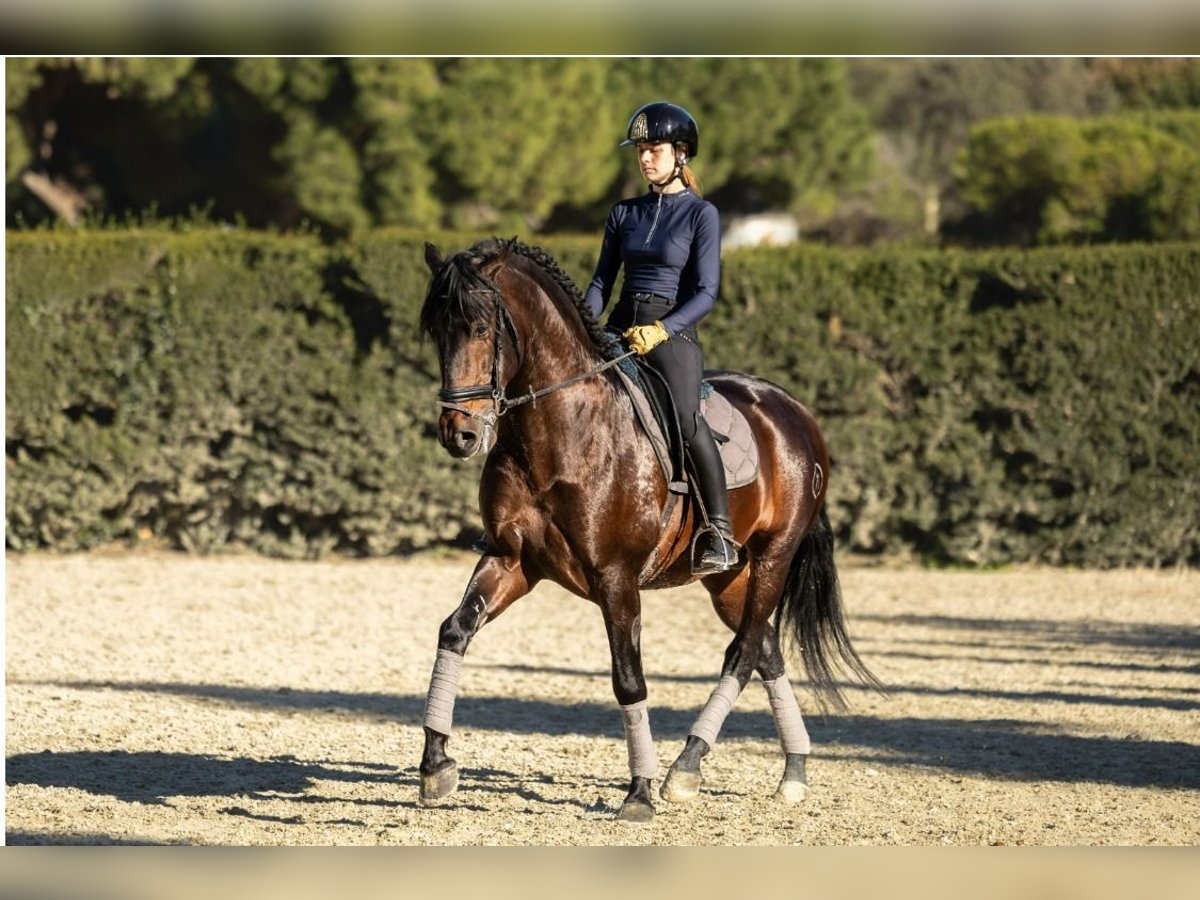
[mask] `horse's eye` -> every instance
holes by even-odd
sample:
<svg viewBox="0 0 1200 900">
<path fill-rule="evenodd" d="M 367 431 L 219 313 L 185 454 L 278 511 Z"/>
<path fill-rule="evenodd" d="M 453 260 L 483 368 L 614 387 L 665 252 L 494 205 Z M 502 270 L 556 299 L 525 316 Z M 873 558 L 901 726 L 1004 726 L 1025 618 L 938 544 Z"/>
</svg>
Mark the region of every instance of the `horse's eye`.
<svg viewBox="0 0 1200 900">
<path fill-rule="evenodd" d="M 489 330 L 488 326 L 482 322 L 473 326 L 471 330 L 472 338 L 478 340 L 484 339 L 488 336 Z"/>
</svg>

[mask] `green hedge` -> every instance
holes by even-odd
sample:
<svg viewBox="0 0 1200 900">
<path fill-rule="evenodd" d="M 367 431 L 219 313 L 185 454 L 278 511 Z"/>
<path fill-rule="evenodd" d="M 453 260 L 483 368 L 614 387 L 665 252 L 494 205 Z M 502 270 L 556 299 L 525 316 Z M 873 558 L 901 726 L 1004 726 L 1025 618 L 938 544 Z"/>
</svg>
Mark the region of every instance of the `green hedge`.
<svg viewBox="0 0 1200 900">
<path fill-rule="evenodd" d="M 150 533 L 188 551 L 210 551 L 233 543 L 280 556 L 383 555 L 472 540 L 478 531 L 477 462 L 453 463 L 435 440 L 437 363 L 415 326 L 427 279 L 420 234 L 379 230 L 332 249 L 312 238 L 201 228 L 193 231 L 11 232 L 7 238 L 7 546 L 76 550 Z M 702 331 L 709 365 L 755 372 L 786 386 L 818 412 L 834 454 L 830 504 L 845 548 L 867 553 L 915 553 L 932 562 L 974 564 L 1032 561 L 1100 565 L 1200 565 L 1200 244 L 1014 252 L 854 252 L 805 247 L 735 251 L 726 256 L 721 301 Z M 599 240 L 592 236 L 541 241 L 582 286 L 589 277 Z M 461 249 L 477 236 L 435 235 L 445 250 Z"/>
<path fill-rule="evenodd" d="M 849 526 L 850 547 L 877 553 L 909 548 L 934 561 L 984 563 L 1031 560 L 1091 565 L 1197 564 L 1200 554 L 1200 244 L 1027 252 L 839 254 L 808 250 L 747 253 L 727 268 L 722 307 L 714 314 L 727 345 L 717 345 L 728 364 L 754 359 L 752 367 L 795 391 L 819 412 L 835 456 L 831 490 L 835 519 Z"/>
</svg>

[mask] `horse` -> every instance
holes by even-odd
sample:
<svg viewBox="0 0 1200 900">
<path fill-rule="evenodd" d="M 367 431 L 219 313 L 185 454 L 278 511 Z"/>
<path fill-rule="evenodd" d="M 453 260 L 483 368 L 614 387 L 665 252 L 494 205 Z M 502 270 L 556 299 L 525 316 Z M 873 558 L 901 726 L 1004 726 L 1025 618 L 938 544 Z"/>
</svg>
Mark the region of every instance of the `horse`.
<svg viewBox="0 0 1200 900">
<path fill-rule="evenodd" d="M 624 723 L 632 781 L 615 818 L 632 822 L 648 822 L 656 814 L 651 789 L 659 765 L 650 729 L 640 646 L 640 592 L 693 582 L 688 547 L 702 519 L 694 500 L 670 503 L 668 480 L 613 366 L 630 355 L 596 320 L 569 276 L 545 250 L 518 241 L 490 238 L 448 257 L 432 243 L 425 244 L 425 261 L 431 274 L 420 316 L 421 331 L 437 345 L 442 381 L 437 439 L 450 456 L 463 459 L 486 453 L 478 492 L 483 524 L 482 553 L 458 606 L 441 625 L 426 703 L 419 800 L 426 807 L 446 800 L 458 787 L 458 765 L 446 752 L 462 660 L 474 635 L 545 578 L 600 606 L 610 645 L 613 689 Z M 761 378 L 734 372 L 705 372 L 706 380 L 746 416 L 760 451 L 759 471 L 754 482 L 730 491 L 730 509 L 740 556 L 734 569 L 701 577 L 718 617 L 734 634 L 724 656 L 720 678 L 660 787 L 662 799 L 683 803 L 699 795 L 702 764 L 737 696 L 757 671 L 767 690 L 784 754 L 784 771 L 774 796 L 787 804 L 805 799 L 810 741 L 786 671 L 780 636 L 791 636 L 799 647 L 810 683 L 822 701 L 845 707 L 836 674 L 847 670 L 865 683 L 879 684 L 850 644 L 834 560 L 833 535 L 825 508 L 829 451 L 812 413 L 782 388 Z"/>
</svg>

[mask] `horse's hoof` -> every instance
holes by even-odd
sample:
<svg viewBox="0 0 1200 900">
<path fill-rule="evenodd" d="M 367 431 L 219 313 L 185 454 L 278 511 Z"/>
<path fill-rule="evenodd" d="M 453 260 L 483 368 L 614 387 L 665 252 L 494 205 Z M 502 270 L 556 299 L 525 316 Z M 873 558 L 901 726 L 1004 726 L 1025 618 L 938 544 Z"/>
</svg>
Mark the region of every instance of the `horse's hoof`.
<svg viewBox="0 0 1200 900">
<path fill-rule="evenodd" d="M 619 821 L 644 824 L 652 821 L 655 815 L 655 810 L 653 806 L 645 801 L 634 799 L 627 799 L 618 810 L 615 817 Z"/>
<path fill-rule="evenodd" d="M 455 792 L 458 784 L 458 771 L 456 763 L 452 762 L 434 773 L 421 775 L 420 788 L 420 803 L 426 806 L 435 805 Z"/>
<path fill-rule="evenodd" d="M 702 780 L 700 772 L 692 772 L 671 768 L 668 773 L 660 789 L 660 796 L 667 801 L 675 803 L 687 802 L 698 796 Z"/>
<path fill-rule="evenodd" d="M 785 780 L 780 783 L 774 796 L 776 800 L 786 804 L 794 804 L 802 802 L 807 798 L 808 786 L 804 782 L 798 781 L 789 781 Z"/>
</svg>

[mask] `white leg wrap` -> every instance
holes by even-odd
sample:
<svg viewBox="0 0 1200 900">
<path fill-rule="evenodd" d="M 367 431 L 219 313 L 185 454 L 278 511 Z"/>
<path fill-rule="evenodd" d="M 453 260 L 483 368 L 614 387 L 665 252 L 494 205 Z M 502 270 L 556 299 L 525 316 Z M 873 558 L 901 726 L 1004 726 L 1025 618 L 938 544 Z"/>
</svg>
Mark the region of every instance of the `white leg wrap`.
<svg viewBox="0 0 1200 900">
<path fill-rule="evenodd" d="M 700 738 L 706 742 L 711 750 L 715 745 L 716 738 L 727 716 L 741 692 L 741 688 L 737 678 L 730 675 L 722 676 L 692 728 L 690 734 Z"/>
<path fill-rule="evenodd" d="M 620 707 L 626 735 L 631 776 L 651 778 L 656 777 L 658 770 L 658 760 L 650 729 L 648 710 L 646 700 L 634 704 Z"/>
<path fill-rule="evenodd" d="M 783 750 L 786 754 L 790 753 L 809 754 L 811 747 L 811 741 L 803 721 L 798 703 L 788 678 L 784 675 L 777 679 L 763 682 L 769 698 L 773 716 Z"/>
<path fill-rule="evenodd" d="M 439 733 L 449 735 L 451 731 L 454 705 L 463 659 L 462 655 L 447 650 L 439 649 L 436 656 L 425 708 L 424 725 Z"/>
</svg>

